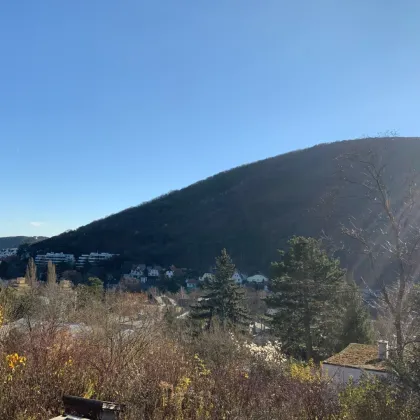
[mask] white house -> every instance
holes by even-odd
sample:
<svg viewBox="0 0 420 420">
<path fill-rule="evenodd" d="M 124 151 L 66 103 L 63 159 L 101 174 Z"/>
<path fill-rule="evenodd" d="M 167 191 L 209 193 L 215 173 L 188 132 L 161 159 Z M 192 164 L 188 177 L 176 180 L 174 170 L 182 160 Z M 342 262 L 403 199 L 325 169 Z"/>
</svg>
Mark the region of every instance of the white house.
<svg viewBox="0 0 420 420">
<path fill-rule="evenodd" d="M 276 315 L 279 311 L 279 309 L 277 308 L 269 308 L 267 309 L 265 314 L 268 316 L 272 316 Z"/>
<path fill-rule="evenodd" d="M 247 281 L 252 283 L 264 283 L 268 281 L 268 278 L 263 275 L 259 274 L 258 274 L 251 276 L 247 278 Z"/>
<path fill-rule="evenodd" d="M 105 260 L 111 259 L 113 257 L 117 255 L 118 254 L 104 253 L 91 252 L 90 254 L 83 254 L 79 257 L 78 261 L 77 266 L 82 267 L 88 262 L 90 264 L 94 265 Z"/>
<path fill-rule="evenodd" d="M 131 271 L 130 270 L 129 276 L 136 278 L 140 278 L 144 274 L 145 266 L 141 264 L 134 266 Z"/>
<path fill-rule="evenodd" d="M 74 264 L 75 262 L 75 258 L 73 254 L 55 253 L 51 252 L 46 254 L 41 255 L 37 255 L 35 259 L 35 263 L 38 265 L 45 265 L 50 261 L 55 264 L 63 263 Z"/>
<path fill-rule="evenodd" d="M 0 260 L 6 259 L 7 258 L 12 257 L 17 255 L 18 248 L 6 248 L 0 250 Z"/>
<path fill-rule="evenodd" d="M 155 268 L 149 267 L 147 267 L 147 272 L 149 277 L 159 277 L 159 269 L 154 267 Z"/>
<path fill-rule="evenodd" d="M 197 287 L 197 282 L 198 284 L 197 280 L 193 279 L 188 279 L 185 281 L 187 289 L 196 289 Z"/>
<path fill-rule="evenodd" d="M 165 276 L 170 279 L 174 276 L 174 272 L 172 270 L 168 270 L 165 272 Z"/>
<path fill-rule="evenodd" d="M 268 326 L 260 322 L 254 322 L 249 325 L 250 333 L 253 334 L 258 334 L 262 332 L 267 332 L 271 330 L 272 329 Z"/>
<path fill-rule="evenodd" d="M 339 353 L 332 356 L 323 362 L 322 367 L 322 374 L 328 376 L 337 384 L 345 384 L 351 379 L 356 382 L 360 379 L 363 374 L 374 375 L 380 377 L 387 377 L 386 365 L 385 361 L 388 357 L 388 341 L 379 341 L 377 346 L 354 343 L 349 344 L 346 348 Z"/>
<path fill-rule="evenodd" d="M 233 275 L 232 274 L 232 279 L 238 284 L 242 284 L 244 280 L 244 276 L 237 270 L 236 269 Z"/>
<path fill-rule="evenodd" d="M 206 280 L 212 280 L 214 278 L 214 274 L 210 273 L 204 273 L 200 278 L 199 276 L 199 281 L 202 282 L 204 282 Z"/>
</svg>

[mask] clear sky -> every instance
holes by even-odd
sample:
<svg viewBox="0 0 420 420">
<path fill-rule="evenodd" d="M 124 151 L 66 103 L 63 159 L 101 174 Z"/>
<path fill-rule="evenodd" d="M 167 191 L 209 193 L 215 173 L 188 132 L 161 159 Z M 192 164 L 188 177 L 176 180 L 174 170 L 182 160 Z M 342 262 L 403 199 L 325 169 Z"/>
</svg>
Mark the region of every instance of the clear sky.
<svg viewBox="0 0 420 420">
<path fill-rule="evenodd" d="M 402 135 L 420 135 L 420 1 L 404 0 L 300 0 L 214 0 L 210 1 L 134 0 L 16 0 L 0 2 L 0 172 L 1 180 L 0 235 L 53 235 L 84 224 L 238 165 L 318 143 L 370 135 L 395 129 Z"/>
</svg>

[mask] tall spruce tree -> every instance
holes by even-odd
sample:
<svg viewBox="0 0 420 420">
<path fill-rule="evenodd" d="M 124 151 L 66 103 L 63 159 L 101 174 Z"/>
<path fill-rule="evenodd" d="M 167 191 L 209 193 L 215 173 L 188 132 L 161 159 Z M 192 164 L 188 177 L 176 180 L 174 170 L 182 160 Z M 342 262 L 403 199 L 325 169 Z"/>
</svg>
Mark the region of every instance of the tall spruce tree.
<svg viewBox="0 0 420 420">
<path fill-rule="evenodd" d="M 47 268 L 47 283 L 48 285 L 52 285 L 56 284 L 57 280 L 56 273 L 56 268 L 52 261 L 48 261 Z"/>
<path fill-rule="evenodd" d="M 248 328 L 249 324 L 249 316 L 243 304 L 244 298 L 244 294 L 242 290 L 235 282 L 232 277 L 235 271 L 235 266 L 227 253 L 226 249 L 223 249 L 220 256 L 216 258 L 216 266 L 215 275 L 211 278 L 206 279 L 203 286 L 204 292 L 201 300 L 195 304 L 191 306 L 191 316 L 193 319 L 206 320 L 209 329 L 213 322 L 219 322 L 222 329 L 233 327 L 244 329 Z"/>
<path fill-rule="evenodd" d="M 301 356 L 302 352 L 308 360 L 315 356 L 321 357 L 329 351 L 325 349 L 331 346 L 331 339 L 336 340 L 336 330 L 337 320 L 341 319 L 342 308 L 340 307 L 339 290 L 342 286 L 344 273 L 337 259 L 330 258 L 322 247 L 320 241 L 313 238 L 293 237 L 288 243 L 290 247 L 287 253 L 281 252 L 282 260 L 273 264 L 272 295 L 267 298 L 268 307 L 277 309 L 277 313 L 273 317 L 273 326 L 283 345 L 290 353 Z"/>
<path fill-rule="evenodd" d="M 31 256 L 28 261 L 26 270 L 25 275 L 26 283 L 32 287 L 36 285 L 37 279 L 37 268 L 33 258 Z"/>
</svg>

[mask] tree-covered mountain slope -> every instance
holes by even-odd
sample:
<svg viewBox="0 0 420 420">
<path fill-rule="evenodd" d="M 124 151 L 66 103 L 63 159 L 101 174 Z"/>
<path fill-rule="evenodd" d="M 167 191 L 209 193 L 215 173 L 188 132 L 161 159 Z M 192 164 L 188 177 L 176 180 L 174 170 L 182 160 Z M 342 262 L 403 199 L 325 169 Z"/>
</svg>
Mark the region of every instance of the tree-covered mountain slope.
<svg viewBox="0 0 420 420">
<path fill-rule="evenodd" d="M 11 237 L 0 237 L 0 249 L 11 248 L 16 248 L 23 244 L 33 244 L 33 243 L 47 239 L 46 237 L 38 236 L 13 236 Z"/>
<path fill-rule="evenodd" d="M 321 145 L 285 154 L 232 169 L 140 205 L 91 223 L 76 230 L 36 243 L 31 247 L 33 252 L 53 250 L 79 254 L 84 252 L 101 251 L 117 253 L 144 263 L 166 265 L 171 264 L 199 269 L 207 269 L 221 249 L 226 247 L 238 267 L 249 272 L 257 270 L 267 271 L 271 262 L 277 257 L 277 250 L 283 248 L 292 235 L 318 236 L 322 234 L 330 235 L 337 244 L 344 240 L 344 248 L 339 253 L 345 266 L 361 268 L 360 256 L 350 252 L 350 244 L 341 233 L 342 224 L 352 220 L 371 226 L 375 211 L 363 196 L 364 192 L 354 183 L 343 181 L 342 167 L 360 181 L 365 177 L 359 167 L 349 164 L 346 155 L 356 153 L 363 158 L 373 151 L 386 163 L 386 176 L 397 195 L 401 193 L 401 187 L 410 170 L 420 167 L 420 138 L 370 138 Z"/>
</svg>

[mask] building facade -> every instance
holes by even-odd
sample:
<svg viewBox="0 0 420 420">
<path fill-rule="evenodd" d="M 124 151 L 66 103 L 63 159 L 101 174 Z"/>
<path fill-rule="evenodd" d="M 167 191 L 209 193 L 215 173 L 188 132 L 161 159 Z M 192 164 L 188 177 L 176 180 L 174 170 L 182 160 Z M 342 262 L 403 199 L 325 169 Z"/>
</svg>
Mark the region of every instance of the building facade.
<svg viewBox="0 0 420 420">
<path fill-rule="evenodd" d="M 55 264 L 63 263 L 67 263 L 73 265 L 75 262 L 75 258 L 73 254 L 56 253 L 50 252 L 51 253 L 37 255 L 35 259 L 35 263 L 38 265 L 45 265 L 50 261 Z"/>
<path fill-rule="evenodd" d="M 150 277 L 159 277 L 160 273 L 159 268 L 155 267 L 147 267 L 147 275 Z"/>
<path fill-rule="evenodd" d="M 95 265 L 103 261 L 108 260 L 117 255 L 118 254 L 91 252 L 93 253 L 87 254 L 82 254 L 79 258 L 77 264 L 78 267 L 82 267 L 88 263 L 92 265 Z"/>
<path fill-rule="evenodd" d="M 232 280 L 234 280 L 236 284 L 242 284 L 244 282 L 245 278 L 240 272 L 236 270 L 232 276 Z"/>
<path fill-rule="evenodd" d="M 214 279 L 214 274 L 210 273 L 204 273 L 200 278 L 199 276 L 199 280 L 200 282 L 204 282 L 206 280 L 210 280 Z"/>
<path fill-rule="evenodd" d="M 251 283 L 264 283 L 268 281 L 268 278 L 263 275 L 259 274 L 258 274 L 251 276 L 247 278 L 247 281 Z"/>
<path fill-rule="evenodd" d="M 6 248 L 0 250 L 0 260 L 3 260 L 8 258 L 13 257 L 17 255 L 18 248 Z"/>
</svg>

